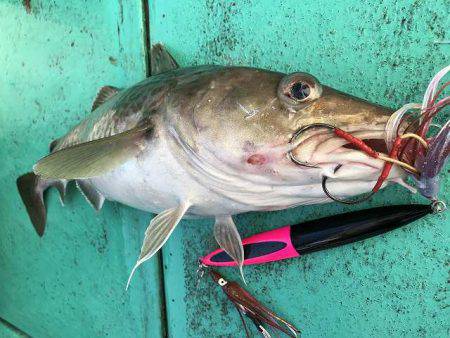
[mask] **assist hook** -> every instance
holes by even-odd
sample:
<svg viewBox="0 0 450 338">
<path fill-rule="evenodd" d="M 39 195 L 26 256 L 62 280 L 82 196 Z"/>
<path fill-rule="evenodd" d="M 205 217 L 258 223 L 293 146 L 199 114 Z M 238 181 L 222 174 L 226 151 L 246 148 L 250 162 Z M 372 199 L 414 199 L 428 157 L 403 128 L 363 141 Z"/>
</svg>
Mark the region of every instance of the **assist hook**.
<svg viewBox="0 0 450 338">
<path fill-rule="evenodd" d="M 358 204 L 367 200 L 371 198 L 375 193 L 373 190 L 367 194 L 356 199 L 342 199 L 335 196 L 331 194 L 326 185 L 327 181 L 330 178 L 327 176 L 323 176 L 322 181 L 322 188 L 327 197 L 328 197 L 334 201 L 337 202 L 349 205 Z M 340 164 L 335 168 L 334 173 L 336 173 L 342 166 L 342 164 Z"/>
<path fill-rule="evenodd" d="M 323 123 L 314 123 L 302 127 L 297 130 L 292 137 L 288 143 L 293 144 L 298 139 L 301 134 L 308 130 L 315 128 L 324 128 L 332 130 L 332 131 L 335 130 L 335 127 L 329 124 Z M 318 168 L 318 165 L 314 164 L 312 164 L 298 160 L 293 153 L 293 149 L 290 149 L 287 154 L 290 159 L 295 163 L 298 165 L 313 168 Z"/>
<path fill-rule="evenodd" d="M 369 156 L 377 158 L 378 154 L 374 150 L 369 147 L 361 140 L 360 140 L 346 132 L 332 125 L 324 123 L 313 123 L 300 128 L 296 131 L 289 142 L 291 144 L 298 140 L 299 136 L 306 131 L 315 128 L 325 128 L 330 130 L 336 134 L 337 136 L 345 139 L 357 146 L 358 148 L 368 154 Z M 329 177 L 323 175 L 322 184 L 322 188 L 327 197 L 328 197 L 334 201 L 349 205 L 356 204 L 363 202 L 369 199 L 376 191 L 371 191 L 370 193 L 363 196 L 361 198 L 348 200 L 339 198 L 331 194 L 326 185 L 327 181 Z M 292 161 L 298 165 L 307 167 L 318 168 L 318 165 L 305 162 L 298 160 L 293 153 L 292 148 L 287 154 Z M 342 166 L 342 164 L 340 164 L 334 169 L 335 174 Z"/>
</svg>

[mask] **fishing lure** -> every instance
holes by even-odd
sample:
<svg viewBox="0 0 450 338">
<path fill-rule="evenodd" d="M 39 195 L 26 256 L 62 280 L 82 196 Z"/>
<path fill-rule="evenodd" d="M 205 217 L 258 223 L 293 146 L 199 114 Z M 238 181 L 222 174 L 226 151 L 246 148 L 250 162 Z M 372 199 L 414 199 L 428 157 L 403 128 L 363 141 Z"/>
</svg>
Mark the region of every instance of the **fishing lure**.
<svg viewBox="0 0 450 338">
<path fill-rule="evenodd" d="M 385 233 L 408 224 L 423 217 L 428 214 L 441 212 L 446 208 L 442 201 L 427 205 L 416 204 L 406 205 L 399 205 L 380 207 L 346 213 L 310 221 L 294 225 L 290 225 L 257 234 L 247 238 L 243 239 L 244 253 L 244 265 L 259 264 L 297 257 L 305 254 L 355 242 Z M 199 260 L 206 266 L 236 266 L 236 262 L 222 249 L 217 249 Z"/>
<path fill-rule="evenodd" d="M 273 312 L 264 306 L 236 282 L 232 281 L 227 281 L 221 274 L 210 268 L 209 273 L 213 281 L 220 286 L 228 298 L 235 306 L 239 314 L 245 330 L 247 337 L 250 337 L 250 333 L 244 318 L 244 316 L 248 317 L 254 323 L 258 330 L 265 338 L 269 338 L 271 336 L 266 326 L 284 333 L 290 337 L 296 337 L 300 331 L 295 326 Z"/>
</svg>

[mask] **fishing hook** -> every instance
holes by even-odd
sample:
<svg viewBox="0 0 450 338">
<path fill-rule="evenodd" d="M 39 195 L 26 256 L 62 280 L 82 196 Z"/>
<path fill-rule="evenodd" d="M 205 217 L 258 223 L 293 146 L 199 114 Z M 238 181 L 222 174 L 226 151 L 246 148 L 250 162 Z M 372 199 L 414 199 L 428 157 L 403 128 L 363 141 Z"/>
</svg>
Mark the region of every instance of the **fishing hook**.
<svg viewBox="0 0 450 338">
<path fill-rule="evenodd" d="M 360 198 L 356 199 L 342 199 L 335 196 L 331 194 L 326 185 L 326 183 L 329 177 L 324 175 L 322 179 L 322 188 L 327 197 L 328 197 L 334 201 L 337 202 L 345 204 L 350 205 L 358 204 L 365 201 L 369 199 L 374 195 L 376 191 L 372 191 L 364 196 Z M 340 164 L 335 168 L 334 173 L 336 173 L 342 166 L 342 164 Z"/>
<path fill-rule="evenodd" d="M 203 277 L 205 273 L 208 268 L 208 266 L 201 262 L 200 258 L 198 261 L 198 267 L 196 271 L 197 280 L 196 281 L 196 289 L 198 289 L 200 284 L 200 281 Z"/>
<path fill-rule="evenodd" d="M 302 127 L 297 130 L 292 137 L 289 142 L 291 144 L 295 142 L 302 133 L 310 129 L 318 127 L 326 128 L 331 130 L 335 130 L 335 127 L 329 124 L 323 123 L 314 123 Z M 290 149 L 287 154 L 290 159 L 295 163 L 298 165 L 313 168 L 318 168 L 318 165 L 314 164 L 309 164 L 311 163 L 301 161 L 296 158 L 292 151 L 294 149 Z"/>
<path fill-rule="evenodd" d="M 322 188 L 324 192 L 328 197 L 334 201 L 346 204 L 357 204 L 367 200 L 376 192 L 373 191 L 369 194 L 359 199 L 355 200 L 351 200 L 341 199 L 331 194 L 326 185 L 326 183 L 329 177 L 323 175 L 322 184 Z M 288 143 L 293 144 L 299 137 L 304 132 L 313 128 L 326 128 L 335 131 L 336 127 L 332 125 L 324 123 L 313 123 L 300 128 L 296 131 Z M 290 149 L 287 154 L 292 161 L 298 165 L 307 167 L 318 168 L 318 165 L 305 162 L 301 161 L 296 158 Z M 340 163 L 335 169 L 335 173 L 343 166 Z"/>
</svg>

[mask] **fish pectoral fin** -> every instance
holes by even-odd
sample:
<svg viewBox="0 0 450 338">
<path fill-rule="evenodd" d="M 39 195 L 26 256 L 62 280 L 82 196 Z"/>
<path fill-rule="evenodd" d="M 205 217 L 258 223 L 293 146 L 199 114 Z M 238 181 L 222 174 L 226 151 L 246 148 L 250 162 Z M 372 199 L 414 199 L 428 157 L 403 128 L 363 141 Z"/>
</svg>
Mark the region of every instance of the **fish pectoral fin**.
<svg viewBox="0 0 450 338">
<path fill-rule="evenodd" d="M 122 133 L 107 137 L 79 144 L 53 152 L 39 161 L 33 168 L 34 173 L 44 178 L 67 179 L 79 179 L 95 177 L 106 173 L 112 170 L 138 154 L 143 149 L 145 139 L 149 137 L 153 130 L 153 126 L 148 124 L 147 125 L 134 128 Z"/>
<path fill-rule="evenodd" d="M 127 289 L 138 266 L 152 257 L 164 244 L 168 239 L 183 216 L 190 206 L 190 202 L 184 202 L 178 206 L 164 211 L 152 219 L 145 233 L 145 235 L 139 258 L 138 259 L 130 274 L 126 288 Z"/>
<path fill-rule="evenodd" d="M 99 89 L 99 90 L 92 104 L 91 111 L 93 111 L 99 107 L 101 105 L 112 97 L 116 95 L 120 90 L 119 88 L 111 86 L 104 86 Z"/>
<path fill-rule="evenodd" d="M 105 198 L 89 181 L 85 180 L 76 180 L 76 185 L 79 190 L 81 193 L 86 199 L 91 206 L 97 211 L 99 211 L 102 207 L 105 200 Z"/>
<path fill-rule="evenodd" d="M 162 73 L 179 68 L 178 64 L 172 56 L 165 48 L 162 44 L 158 43 L 153 46 L 151 50 L 151 75 L 156 75 Z"/>
<path fill-rule="evenodd" d="M 234 222 L 231 216 L 217 216 L 214 227 L 214 235 L 217 242 L 222 249 L 238 264 L 240 271 L 242 280 L 243 280 L 245 284 L 245 279 L 243 273 L 244 251 L 242 241 L 240 235 Z"/>
</svg>

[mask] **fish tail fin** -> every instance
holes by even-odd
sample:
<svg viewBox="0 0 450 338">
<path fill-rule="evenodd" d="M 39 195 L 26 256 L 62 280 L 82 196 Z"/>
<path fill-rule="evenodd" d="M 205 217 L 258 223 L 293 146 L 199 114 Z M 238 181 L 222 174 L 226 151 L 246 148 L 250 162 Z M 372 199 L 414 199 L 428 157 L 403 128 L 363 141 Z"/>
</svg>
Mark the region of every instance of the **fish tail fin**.
<svg viewBox="0 0 450 338">
<path fill-rule="evenodd" d="M 39 236 L 43 236 L 46 222 L 46 209 L 44 201 L 44 192 L 50 187 L 55 187 L 59 191 L 61 202 L 63 203 L 66 191 L 67 180 L 61 179 L 45 179 L 38 176 L 31 172 L 29 172 L 19 177 L 16 182 L 19 193 L 28 213 L 30 219 L 35 229 Z"/>
</svg>

